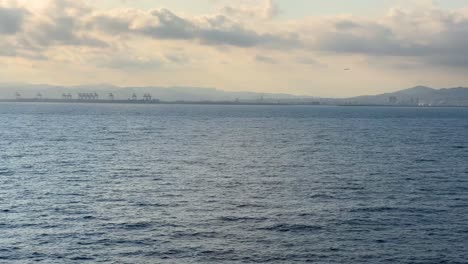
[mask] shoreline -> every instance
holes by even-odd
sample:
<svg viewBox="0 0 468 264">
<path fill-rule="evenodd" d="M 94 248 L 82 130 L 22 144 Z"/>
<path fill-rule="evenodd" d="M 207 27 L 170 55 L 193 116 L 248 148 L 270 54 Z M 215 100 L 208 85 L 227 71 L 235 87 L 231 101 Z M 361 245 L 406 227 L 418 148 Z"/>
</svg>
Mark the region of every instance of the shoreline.
<svg viewBox="0 0 468 264">
<path fill-rule="evenodd" d="M 349 104 L 339 103 L 335 104 L 331 103 L 309 102 L 253 102 L 231 101 L 171 101 L 149 100 L 107 100 L 101 99 L 91 100 L 69 99 L 33 99 L 30 98 L 26 99 L 0 99 L 0 103 L 46 103 L 69 104 L 123 104 L 146 105 L 233 105 L 233 106 L 237 105 L 242 106 L 242 105 L 261 106 L 329 106 L 352 107 L 392 107 L 429 108 L 436 108 L 447 107 L 464 108 L 468 107 L 468 105 L 397 105 L 375 104 Z"/>
<path fill-rule="evenodd" d="M 171 101 L 149 100 L 87 100 L 73 99 L 69 100 L 59 99 L 0 99 L 0 103 L 52 103 L 75 104 L 126 104 L 149 105 L 168 105 L 172 104 L 205 105 L 312 105 L 317 106 L 322 104 L 315 102 L 303 102 L 293 103 L 279 102 L 252 102 L 230 101 Z"/>
</svg>

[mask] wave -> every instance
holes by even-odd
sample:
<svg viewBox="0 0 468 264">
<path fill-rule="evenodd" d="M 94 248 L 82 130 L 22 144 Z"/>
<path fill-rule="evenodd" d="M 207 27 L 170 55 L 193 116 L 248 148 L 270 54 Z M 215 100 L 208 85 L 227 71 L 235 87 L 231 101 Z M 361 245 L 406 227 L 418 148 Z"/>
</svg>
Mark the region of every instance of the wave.
<svg viewBox="0 0 468 264">
<path fill-rule="evenodd" d="M 318 225 L 297 224 L 292 224 L 282 223 L 280 224 L 276 224 L 271 226 L 259 228 L 257 229 L 260 230 L 274 231 L 281 232 L 309 232 L 318 231 L 323 229 L 323 227 Z"/>
<path fill-rule="evenodd" d="M 218 220 L 225 222 L 237 222 L 254 221 L 264 221 L 268 219 L 269 218 L 261 217 L 246 217 L 228 216 L 223 216 L 218 218 Z"/>
</svg>

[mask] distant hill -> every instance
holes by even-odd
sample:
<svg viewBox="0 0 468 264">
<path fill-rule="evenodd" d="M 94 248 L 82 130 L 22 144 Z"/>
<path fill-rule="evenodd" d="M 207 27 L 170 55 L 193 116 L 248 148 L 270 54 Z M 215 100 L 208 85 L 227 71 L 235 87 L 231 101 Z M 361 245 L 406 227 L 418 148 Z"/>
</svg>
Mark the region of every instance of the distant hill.
<svg viewBox="0 0 468 264">
<path fill-rule="evenodd" d="M 220 90 L 213 88 L 185 87 L 121 87 L 103 84 L 99 85 L 73 86 L 59 86 L 36 84 L 0 84 L 0 98 L 5 99 L 11 99 L 16 97 L 15 94 L 18 93 L 24 98 L 35 98 L 40 93 L 43 98 L 56 99 L 61 98 L 63 93 L 69 93 L 76 98 L 77 93 L 97 93 L 100 98 L 107 98 L 111 92 L 116 99 L 125 100 L 132 97 L 134 93 L 140 98 L 146 93 L 150 93 L 153 98 L 166 101 L 232 101 L 236 100 L 253 101 L 265 100 L 266 101 L 286 101 L 309 100 L 313 100 L 312 97 L 302 96 L 298 96 L 287 94 L 266 93 L 244 92 L 232 92 Z"/>
<path fill-rule="evenodd" d="M 346 99 L 345 102 L 352 104 L 367 104 L 390 105 L 416 105 L 439 106 L 468 106 L 468 88 L 461 87 L 437 89 L 423 86 L 417 86 L 415 87 L 391 93 L 387 93 L 371 96 L 360 96 Z"/>
</svg>

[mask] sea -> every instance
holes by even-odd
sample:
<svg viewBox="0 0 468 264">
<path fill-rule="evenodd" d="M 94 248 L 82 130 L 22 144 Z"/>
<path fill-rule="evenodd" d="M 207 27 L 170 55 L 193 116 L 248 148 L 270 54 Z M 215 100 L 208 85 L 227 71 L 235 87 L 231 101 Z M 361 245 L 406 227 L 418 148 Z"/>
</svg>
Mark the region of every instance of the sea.
<svg viewBox="0 0 468 264">
<path fill-rule="evenodd" d="M 468 108 L 365 107 L 312 106 L 166 105 L 0 103 L 0 263 L 468 263 Z"/>
</svg>

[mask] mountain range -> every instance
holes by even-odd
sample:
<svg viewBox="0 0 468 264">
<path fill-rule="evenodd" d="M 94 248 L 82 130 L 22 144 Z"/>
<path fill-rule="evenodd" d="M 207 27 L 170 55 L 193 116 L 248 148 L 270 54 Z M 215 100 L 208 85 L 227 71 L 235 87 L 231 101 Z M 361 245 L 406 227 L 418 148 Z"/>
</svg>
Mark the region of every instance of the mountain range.
<svg viewBox="0 0 468 264">
<path fill-rule="evenodd" d="M 412 88 L 406 89 L 391 93 L 387 93 L 370 96 L 361 96 L 345 99 L 346 102 L 350 104 L 366 104 L 389 105 L 412 105 L 435 106 L 468 106 L 468 88 L 461 87 L 436 89 L 424 86 L 417 86 Z"/>
</svg>

